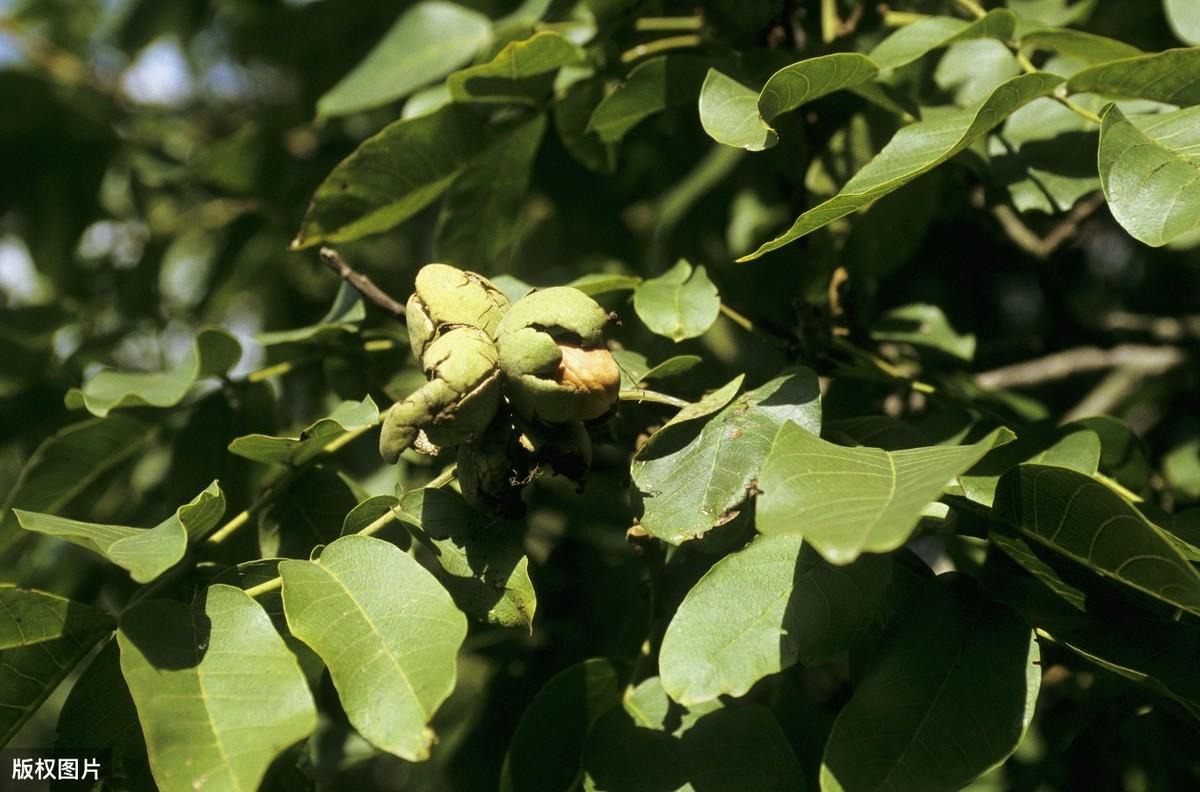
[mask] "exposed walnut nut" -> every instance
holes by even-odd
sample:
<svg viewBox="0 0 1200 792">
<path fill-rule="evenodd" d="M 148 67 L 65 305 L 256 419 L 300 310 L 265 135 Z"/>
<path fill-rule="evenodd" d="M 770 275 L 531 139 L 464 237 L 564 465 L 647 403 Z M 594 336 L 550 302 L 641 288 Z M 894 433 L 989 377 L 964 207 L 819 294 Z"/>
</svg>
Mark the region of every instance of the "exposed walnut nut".
<svg viewBox="0 0 1200 792">
<path fill-rule="evenodd" d="M 582 420 L 597 418 L 607 412 L 618 397 L 620 382 L 620 370 L 612 354 L 606 348 L 586 348 L 565 344 L 558 344 L 562 357 L 558 370 L 558 379 L 560 383 L 577 391 L 582 397 L 578 403 L 577 417 Z"/>
</svg>

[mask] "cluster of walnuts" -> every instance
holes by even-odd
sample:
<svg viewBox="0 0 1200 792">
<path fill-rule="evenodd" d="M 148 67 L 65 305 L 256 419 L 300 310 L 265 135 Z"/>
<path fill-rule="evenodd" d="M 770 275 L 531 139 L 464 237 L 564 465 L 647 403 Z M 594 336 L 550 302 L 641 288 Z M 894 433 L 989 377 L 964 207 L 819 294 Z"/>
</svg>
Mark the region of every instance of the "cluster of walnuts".
<svg viewBox="0 0 1200 792">
<path fill-rule="evenodd" d="M 410 342 L 428 382 L 386 412 L 379 446 L 383 458 L 391 464 L 409 447 L 430 455 L 457 447 L 459 480 L 464 496 L 476 505 L 508 515 L 521 510 L 520 491 L 545 463 L 578 481 L 591 463 L 591 441 L 583 422 L 604 418 L 615 409 L 620 383 L 619 367 L 603 341 L 603 331 L 611 316 L 589 296 L 569 286 L 535 290 L 513 303 L 484 276 L 443 264 L 429 264 L 420 270 L 406 308 Z"/>
</svg>

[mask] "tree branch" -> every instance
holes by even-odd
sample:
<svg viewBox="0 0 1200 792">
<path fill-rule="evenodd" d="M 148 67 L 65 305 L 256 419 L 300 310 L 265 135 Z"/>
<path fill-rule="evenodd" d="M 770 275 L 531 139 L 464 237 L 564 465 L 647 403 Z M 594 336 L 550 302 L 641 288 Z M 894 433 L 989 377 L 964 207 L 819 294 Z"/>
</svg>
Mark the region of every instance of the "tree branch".
<svg viewBox="0 0 1200 792">
<path fill-rule="evenodd" d="M 1146 315 L 1120 311 L 1116 311 L 1102 317 L 1101 326 L 1108 330 L 1134 331 L 1146 333 L 1161 341 L 1178 341 L 1190 338 L 1200 338 L 1200 314 L 1173 317 Z"/>
<path fill-rule="evenodd" d="M 404 305 L 396 300 L 381 289 L 367 276 L 353 269 L 341 256 L 336 250 L 328 247 L 322 247 L 319 252 L 320 261 L 356 289 L 361 294 L 381 309 L 402 321 L 406 320 Z"/>
<path fill-rule="evenodd" d="M 1004 204 L 997 204 L 991 208 L 992 214 L 1000 224 L 1007 237 L 1021 249 L 1040 260 L 1046 260 L 1065 242 L 1074 236 L 1082 222 L 1106 202 L 1103 193 L 1097 192 L 1076 204 L 1060 222 L 1053 227 L 1045 237 L 1040 237 L 1026 226 L 1018 214 L 1010 207 Z"/>
<path fill-rule="evenodd" d="M 1136 373 L 1139 377 L 1156 376 L 1187 360 L 1184 351 L 1176 347 L 1124 344 L 1108 349 L 1096 347 L 1079 347 L 1051 354 L 1041 358 L 1012 365 L 977 374 L 974 379 L 978 386 L 988 389 L 997 389 L 1037 385 L 1079 374 L 1114 368 L 1118 368 Z"/>
</svg>

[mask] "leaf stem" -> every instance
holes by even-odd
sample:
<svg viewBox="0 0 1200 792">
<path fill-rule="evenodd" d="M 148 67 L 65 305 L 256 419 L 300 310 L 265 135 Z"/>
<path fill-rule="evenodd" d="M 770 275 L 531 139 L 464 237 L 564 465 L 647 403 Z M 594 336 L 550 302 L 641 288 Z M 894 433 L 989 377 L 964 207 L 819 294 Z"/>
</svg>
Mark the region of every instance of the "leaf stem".
<svg viewBox="0 0 1200 792">
<path fill-rule="evenodd" d="M 699 46 L 702 42 L 701 36 L 697 34 L 682 35 L 665 37 L 636 46 L 624 52 L 620 57 L 621 63 L 629 63 L 646 56 L 674 49 L 687 48 Z"/>
<path fill-rule="evenodd" d="M 821 0 L 820 10 L 821 14 L 821 25 L 822 39 L 823 43 L 828 44 L 833 42 L 838 37 L 841 26 L 841 21 L 837 11 L 837 0 Z"/>
<path fill-rule="evenodd" d="M 879 356 L 867 350 L 862 349 L 849 341 L 835 336 L 832 340 L 833 345 L 849 354 L 850 356 L 865 362 L 891 378 L 904 381 L 915 391 L 928 394 L 935 393 L 936 389 L 933 385 L 913 378 L 897 367 Z"/>
<path fill-rule="evenodd" d="M 882 22 L 885 27 L 903 27 L 920 21 L 929 18 L 929 15 L 916 12 L 906 12 L 889 10 L 883 14 Z"/>
<path fill-rule="evenodd" d="M 1099 116 L 1074 102 L 1066 96 L 1056 92 L 1051 96 L 1057 101 L 1081 117 L 1095 124 L 1101 124 L 1102 120 Z M 1019 45 L 1014 42 L 1009 42 L 1008 45 L 1012 50 L 1017 61 L 1026 74 L 1032 74 L 1040 71 L 1025 54 L 1020 51 Z"/>
<path fill-rule="evenodd" d="M 634 30 L 640 32 L 694 31 L 698 31 L 703 27 L 704 19 L 702 14 L 687 16 L 674 16 L 646 17 L 637 19 L 634 24 Z"/>
<path fill-rule="evenodd" d="M 955 4 L 968 13 L 977 18 L 981 18 L 987 15 L 987 11 L 974 0 L 954 0 Z"/>
<path fill-rule="evenodd" d="M 689 402 L 670 395 L 650 390 L 636 388 L 628 390 L 620 390 L 618 397 L 620 401 L 645 402 L 656 403 L 679 408 L 690 406 Z"/>
<path fill-rule="evenodd" d="M 720 313 L 747 331 L 752 333 L 756 332 L 756 328 L 752 320 L 729 306 L 725 303 L 721 301 L 719 309 Z"/>
</svg>

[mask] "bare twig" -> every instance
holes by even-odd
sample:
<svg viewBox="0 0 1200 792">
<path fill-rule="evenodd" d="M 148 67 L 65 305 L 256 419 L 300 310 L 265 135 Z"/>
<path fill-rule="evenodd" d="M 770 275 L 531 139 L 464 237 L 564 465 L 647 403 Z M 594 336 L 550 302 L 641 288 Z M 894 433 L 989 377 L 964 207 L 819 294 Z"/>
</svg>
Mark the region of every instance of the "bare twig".
<svg viewBox="0 0 1200 792">
<path fill-rule="evenodd" d="M 1112 370 L 1073 407 L 1061 417 L 1060 423 L 1064 424 L 1079 419 L 1092 416 L 1109 414 L 1123 402 L 1138 386 L 1145 378 L 1144 372 L 1131 368 L 1120 367 Z"/>
<path fill-rule="evenodd" d="M 402 321 L 405 321 L 405 310 L 403 305 L 381 289 L 367 276 L 353 269 L 341 256 L 337 251 L 328 247 L 322 247 L 319 252 L 320 261 L 332 270 L 378 307 Z"/>
<path fill-rule="evenodd" d="M 1105 329 L 1142 332 L 1162 341 L 1178 341 L 1190 338 L 1200 338 L 1200 314 L 1177 317 L 1154 316 L 1118 311 L 1103 316 L 1102 325 Z"/>
<path fill-rule="evenodd" d="M 1177 347 L 1124 344 L 1108 349 L 1096 347 L 1079 347 L 1051 354 L 1044 357 L 980 373 L 975 376 L 976 385 L 988 389 L 995 389 L 1036 385 L 1069 377 L 1074 375 L 1108 369 L 1121 369 L 1131 371 L 1144 378 L 1161 374 L 1186 360 L 1185 352 Z"/>
<path fill-rule="evenodd" d="M 1021 249 L 1040 260 L 1046 260 L 1064 243 L 1074 236 L 1082 222 L 1105 203 L 1104 195 L 1098 192 L 1077 203 L 1060 222 L 1053 227 L 1045 237 L 1040 237 L 1026 226 L 1015 211 L 1007 205 L 997 204 L 991 208 L 991 212 L 1000 224 L 1007 237 Z"/>
</svg>

